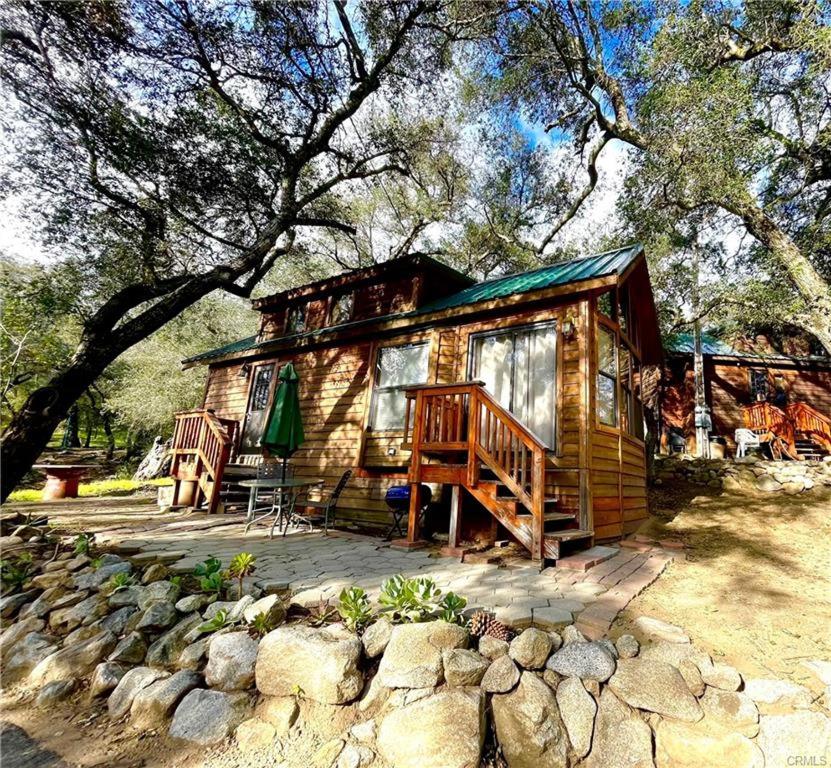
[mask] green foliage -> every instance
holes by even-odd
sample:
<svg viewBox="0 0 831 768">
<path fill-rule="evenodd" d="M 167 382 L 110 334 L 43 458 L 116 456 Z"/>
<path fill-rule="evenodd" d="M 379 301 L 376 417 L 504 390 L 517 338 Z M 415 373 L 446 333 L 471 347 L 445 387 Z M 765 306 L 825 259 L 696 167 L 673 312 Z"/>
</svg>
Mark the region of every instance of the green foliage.
<svg viewBox="0 0 831 768">
<path fill-rule="evenodd" d="M 439 618 L 446 622 L 456 624 L 463 624 L 464 620 L 462 614 L 467 604 L 467 599 L 452 592 L 447 592 L 444 596 L 439 605 Z"/>
<path fill-rule="evenodd" d="M 93 533 L 81 533 L 73 540 L 73 551 L 76 556 L 89 555 L 92 549 L 95 536 Z"/>
<path fill-rule="evenodd" d="M 91 559 L 90 566 L 93 571 L 98 570 L 103 564 L 103 557 L 99 557 Z"/>
<path fill-rule="evenodd" d="M 276 622 L 265 613 L 262 612 L 257 614 L 249 624 L 249 629 L 260 638 L 276 627 Z"/>
<path fill-rule="evenodd" d="M 168 581 L 172 584 L 181 588 L 183 581 L 183 577 L 180 575 L 175 575 L 168 578 Z"/>
<path fill-rule="evenodd" d="M 129 478 L 111 479 L 79 484 L 79 497 L 96 497 L 112 495 L 126 495 L 140 490 L 148 486 L 155 487 L 170 486 L 173 481 L 169 478 L 162 478 L 138 481 Z M 36 502 L 42 499 L 42 491 L 38 489 L 19 489 L 11 493 L 7 501 L 14 502 Z"/>
<path fill-rule="evenodd" d="M 358 632 L 367 625 L 373 616 L 368 595 L 361 587 L 352 587 L 341 591 L 339 598 L 338 612 L 348 629 Z"/>
<path fill-rule="evenodd" d="M 244 578 L 254 573 L 256 559 L 254 555 L 244 552 L 236 554 L 232 559 L 228 571 L 231 577 L 237 578 L 238 582 L 238 598 L 242 599 L 243 582 Z"/>
<path fill-rule="evenodd" d="M 23 553 L 12 560 L 6 559 L 0 561 L 0 580 L 6 590 L 14 590 L 20 587 L 29 579 L 32 566 L 32 557 L 30 553 Z"/>
<path fill-rule="evenodd" d="M 406 578 L 400 573 L 386 580 L 382 585 L 379 600 L 382 606 L 382 611 L 388 613 L 393 622 L 420 622 L 428 618 L 437 608 L 441 591 L 437 587 L 433 579 L 426 577 Z"/>
<path fill-rule="evenodd" d="M 210 557 L 203 562 L 195 566 L 193 573 L 196 578 L 209 576 L 220 571 L 221 569 L 221 561 L 217 558 L 213 556 L 208 556 Z"/>
<path fill-rule="evenodd" d="M 201 633 L 212 633 L 224 628 L 231 624 L 228 617 L 228 612 L 224 609 L 219 609 L 210 620 L 208 620 L 199 625 L 197 629 Z"/>
<path fill-rule="evenodd" d="M 134 579 L 132 575 L 124 572 L 120 572 L 112 575 L 108 582 L 110 592 L 113 593 L 123 590 L 134 584 Z"/>
<path fill-rule="evenodd" d="M 220 594 L 224 586 L 224 580 L 222 572 L 214 572 L 202 577 L 199 580 L 199 585 L 201 590 L 206 593 L 213 593 Z"/>
</svg>

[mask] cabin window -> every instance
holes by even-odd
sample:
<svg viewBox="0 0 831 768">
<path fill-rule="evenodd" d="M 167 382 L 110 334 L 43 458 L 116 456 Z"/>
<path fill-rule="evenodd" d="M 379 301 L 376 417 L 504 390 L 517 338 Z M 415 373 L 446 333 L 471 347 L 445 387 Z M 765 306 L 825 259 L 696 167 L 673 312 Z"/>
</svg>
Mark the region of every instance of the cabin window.
<svg viewBox="0 0 831 768">
<path fill-rule="evenodd" d="M 597 302 L 597 311 L 609 319 L 614 319 L 612 292 L 608 291 L 599 296 Z"/>
<path fill-rule="evenodd" d="M 429 345 L 424 343 L 379 348 L 376 367 L 376 375 L 370 424 L 372 429 L 379 431 L 404 429 L 405 405 L 404 391 L 414 385 L 426 383 L 428 372 Z"/>
<path fill-rule="evenodd" d="M 598 324 L 597 348 L 598 368 L 596 383 L 596 406 L 597 416 L 601 424 L 614 427 L 618 426 L 617 379 L 617 351 L 614 331 L 601 324 Z"/>
<path fill-rule="evenodd" d="M 621 346 L 619 350 L 619 365 L 621 389 L 620 396 L 620 428 L 627 433 L 632 433 L 632 403 L 631 356 L 628 348 Z"/>
<path fill-rule="evenodd" d="M 331 309 L 330 325 L 336 325 L 348 322 L 352 319 L 354 304 L 354 293 L 347 293 L 333 299 Z"/>
<path fill-rule="evenodd" d="M 286 329 L 286 333 L 289 335 L 305 333 L 306 327 L 306 304 L 299 304 L 289 308 L 287 316 Z"/>
<path fill-rule="evenodd" d="M 475 335 L 471 341 L 471 369 L 470 378 L 484 381 L 485 387 L 501 405 L 513 414 L 550 448 L 555 448 L 556 424 L 556 351 L 557 329 L 555 323 L 546 324 Z"/>
<path fill-rule="evenodd" d="M 255 367 L 249 394 L 248 406 L 242 430 L 241 448 L 244 453 L 258 450 L 268 408 L 270 404 L 274 381 L 275 363 L 267 363 Z"/>
<path fill-rule="evenodd" d="M 762 401 L 767 400 L 769 395 L 767 371 L 762 369 L 750 369 L 749 374 L 749 381 L 751 400 L 756 401 Z"/>
</svg>

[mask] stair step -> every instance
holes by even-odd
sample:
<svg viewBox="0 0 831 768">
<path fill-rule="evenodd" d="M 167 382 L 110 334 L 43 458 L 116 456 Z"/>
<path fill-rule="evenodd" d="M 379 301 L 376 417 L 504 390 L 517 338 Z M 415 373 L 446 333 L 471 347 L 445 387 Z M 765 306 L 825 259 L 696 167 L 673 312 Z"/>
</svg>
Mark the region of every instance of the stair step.
<svg viewBox="0 0 831 768">
<path fill-rule="evenodd" d="M 556 512 L 546 512 L 544 515 L 544 521 L 547 522 L 558 521 L 556 522 L 565 521 L 575 521 L 575 516 L 571 514 Z M 532 517 L 531 513 L 525 513 L 517 514 L 517 519 L 524 521 L 530 521 Z"/>
<path fill-rule="evenodd" d="M 585 538 L 591 538 L 592 532 L 580 529 L 567 529 L 567 530 L 552 532 L 546 532 L 544 537 L 549 540 L 570 541 Z"/>
</svg>

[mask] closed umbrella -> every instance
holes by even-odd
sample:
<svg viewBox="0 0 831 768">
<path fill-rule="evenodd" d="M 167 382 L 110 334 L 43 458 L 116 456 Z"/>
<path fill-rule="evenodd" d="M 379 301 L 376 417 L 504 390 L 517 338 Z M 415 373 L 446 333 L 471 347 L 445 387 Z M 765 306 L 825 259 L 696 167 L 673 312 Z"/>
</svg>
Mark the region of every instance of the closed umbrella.
<svg viewBox="0 0 831 768">
<path fill-rule="evenodd" d="M 260 443 L 270 453 L 283 458 L 282 480 L 285 480 L 288 459 L 305 440 L 298 391 L 299 377 L 292 363 L 286 363 L 278 374 L 278 384 L 272 405 Z"/>
</svg>

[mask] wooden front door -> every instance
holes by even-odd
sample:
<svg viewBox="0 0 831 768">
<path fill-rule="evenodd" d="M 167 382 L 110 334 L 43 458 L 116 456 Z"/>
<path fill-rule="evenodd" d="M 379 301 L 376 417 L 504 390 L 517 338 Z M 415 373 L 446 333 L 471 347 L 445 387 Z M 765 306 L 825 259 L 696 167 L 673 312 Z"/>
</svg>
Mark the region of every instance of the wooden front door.
<svg viewBox="0 0 831 768">
<path fill-rule="evenodd" d="M 260 449 L 259 441 L 262 435 L 272 398 L 276 381 L 277 363 L 272 362 L 255 366 L 253 370 L 246 413 L 241 434 L 240 453 L 257 453 Z"/>
<path fill-rule="evenodd" d="M 557 330 L 555 322 L 473 335 L 471 342 L 471 379 L 483 381 L 486 388 L 503 407 L 507 409 L 550 448 L 555 448 L 556 422 L 556 350 Z"/>
</svg>

